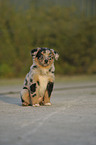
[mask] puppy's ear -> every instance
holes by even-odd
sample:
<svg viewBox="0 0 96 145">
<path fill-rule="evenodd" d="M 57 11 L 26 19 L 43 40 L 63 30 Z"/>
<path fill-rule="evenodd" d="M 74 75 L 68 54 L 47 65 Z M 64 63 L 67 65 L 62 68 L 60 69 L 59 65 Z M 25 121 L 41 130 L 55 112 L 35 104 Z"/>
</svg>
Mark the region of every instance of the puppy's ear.
<svg viewBox="0 0 96 145">
<path fill-rule="evenodd" d="M 37 49 L 33 49 L 32 48 L 31 53 L 32 58 L 35 58 L 36 55 L 40 49 L 41 48 L 35 48 Z"/>
<path fill-rule="evenodd" d="M 51 48 L 52 53 L 53 53 L 56 60 L 58 60 L 59 56 L 59 54 L 55 51 L 52 49 Z"/>
</svg>

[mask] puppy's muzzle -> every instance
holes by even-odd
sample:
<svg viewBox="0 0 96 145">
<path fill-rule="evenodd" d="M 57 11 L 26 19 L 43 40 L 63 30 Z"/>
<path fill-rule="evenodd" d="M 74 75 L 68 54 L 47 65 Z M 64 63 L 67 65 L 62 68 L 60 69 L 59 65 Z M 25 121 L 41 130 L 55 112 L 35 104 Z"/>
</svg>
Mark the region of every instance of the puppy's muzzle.
<svg viewBox="0 0 96 145">
<path fill-rule="evenodd" d="M 47 58 L 46 60 L 45 58 L 45 64 L 49 63 L 48 62 Z"/>
</svg>

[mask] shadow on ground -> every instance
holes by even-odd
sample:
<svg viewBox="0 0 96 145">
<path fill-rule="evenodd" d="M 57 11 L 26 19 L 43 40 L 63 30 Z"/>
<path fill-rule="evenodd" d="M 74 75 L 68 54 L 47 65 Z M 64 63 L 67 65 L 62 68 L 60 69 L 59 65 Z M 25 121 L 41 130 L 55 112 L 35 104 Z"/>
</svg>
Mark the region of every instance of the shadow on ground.
<svg viewBox="0 0 96 145">
<path fill-rule="evenodd" d="M 21 102 L 20 104 L 21 101 L 20 98 L 11 97 L 3 95 L 1 96 L 0 94 L 0 101 L 3 101 L 4 103 L 13 104 L 20 106 L 21 106 Z"/>
</svg>

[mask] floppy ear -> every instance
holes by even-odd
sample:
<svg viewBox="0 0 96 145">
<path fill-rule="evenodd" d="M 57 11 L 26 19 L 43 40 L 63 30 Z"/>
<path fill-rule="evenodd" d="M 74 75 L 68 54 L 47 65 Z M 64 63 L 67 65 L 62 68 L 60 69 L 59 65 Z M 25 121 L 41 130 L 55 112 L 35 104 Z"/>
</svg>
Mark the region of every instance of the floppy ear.
<svg viewBox="0 0 96 145">
<path fill-rule="evenodd" d="M 41 48 L 35 48 L 37 49 L 33 49 L 32 48 L 31 53 L 32 58 L 35 58 L 36 55 L 40 49 Z"/>
<path fill-rule="evenodd" d="M 52 49 L 51 48 L 52 53 L 53 53 L 56 60 L 58 60 L 59 56 L 59 54 L 55 51 Z"/>
</svg>

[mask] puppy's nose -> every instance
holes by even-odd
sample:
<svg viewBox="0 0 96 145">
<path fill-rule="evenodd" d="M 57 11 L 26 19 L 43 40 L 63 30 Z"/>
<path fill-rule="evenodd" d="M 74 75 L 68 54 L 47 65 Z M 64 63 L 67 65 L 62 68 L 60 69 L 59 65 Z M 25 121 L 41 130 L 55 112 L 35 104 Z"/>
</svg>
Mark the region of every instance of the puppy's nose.
<svg viewBox="0 0 96 145">
<path fill-rule="evenodd" d="M 49 62 L 47 61 L 49 60 L 45 59 L 45 63 Z"/>
</svg>

